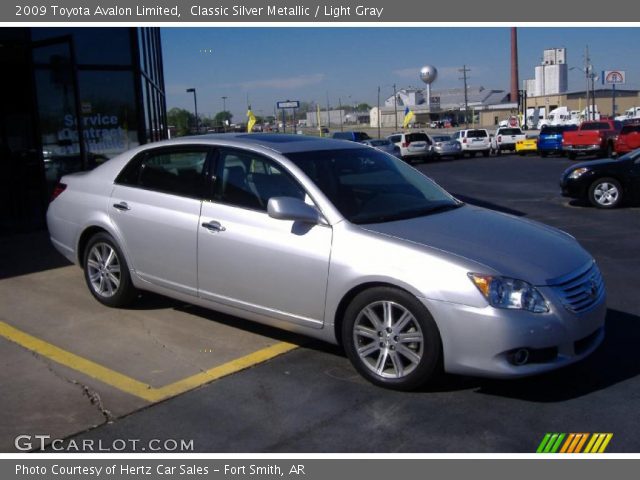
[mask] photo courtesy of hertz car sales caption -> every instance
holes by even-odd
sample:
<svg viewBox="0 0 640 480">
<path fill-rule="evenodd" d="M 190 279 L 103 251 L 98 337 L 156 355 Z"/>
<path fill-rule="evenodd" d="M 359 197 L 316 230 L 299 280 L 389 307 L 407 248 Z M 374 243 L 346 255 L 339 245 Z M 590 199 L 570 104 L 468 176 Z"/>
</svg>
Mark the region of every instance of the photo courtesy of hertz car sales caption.
<svg viewBox="0 0 640 480">
<path fill-rule="evenodd" d="M 103 477 L 130 476 L 200 476 L 214 474 L 221 474 L 225 476 L 265 476 L 269 477 L 300 476 L 306 476 L 305 464 L 297 463 L 287 465 L 271 464 L 250 464 L 246 465 L 216 464 L 212 466 L 187 464 L 171 465 L 160 463 L 154 466 L 134 465 L 125 463 L 109 465 L 62 465 L 54 463 L 49 467 L 40 465 L 30 466 L 18 463 L 15 467 L 15 475 L 20 477 L 41 475 L 68 476 L 84 475 L 98 478 Z"/>
</svg>

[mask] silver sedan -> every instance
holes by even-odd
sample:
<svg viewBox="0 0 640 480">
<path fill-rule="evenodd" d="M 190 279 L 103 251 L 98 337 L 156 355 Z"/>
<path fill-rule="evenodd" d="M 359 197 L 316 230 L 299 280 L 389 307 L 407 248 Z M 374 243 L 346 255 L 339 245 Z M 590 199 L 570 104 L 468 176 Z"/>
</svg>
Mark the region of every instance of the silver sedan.
<svg viewBox="0 0 640 480">
<path fill-rule="evenodd" d="M 119 308 L 135 300 L 139 290 L 146 290 L 342 345 L 358 372 L 377 385 L 398 389 L 415 389 L 440 371 L 495 377 L 519 377 L 543 372 L 578 361 L 594 351 L 604 337 L 605 291 L 602 278 L 592 257 L 570 235 L 545 225 L 461 203 L 417 170 L 390 155 L 359 144 L 294 135 L 262 134 L 234 134 L 192 137 L 147 145 L 116 157 L 92 171 L 63 176 L 47 213 L 51 241 L 63 255 L 82 266 L 89 291 L 100 303 Z"/>
</svg>

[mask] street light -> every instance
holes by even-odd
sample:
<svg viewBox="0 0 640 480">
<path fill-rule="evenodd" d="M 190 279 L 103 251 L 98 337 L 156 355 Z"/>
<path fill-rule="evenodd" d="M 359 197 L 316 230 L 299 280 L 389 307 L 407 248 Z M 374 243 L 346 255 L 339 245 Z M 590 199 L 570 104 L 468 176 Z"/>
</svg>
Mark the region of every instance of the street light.
<svg viewBox="0 0 640 480">
<path fill-rule="evenodd" d="M 189 88 L 185 90 L 188 93 L 193 93 L 194 101 L 195 118 L 196 134 L 199 133 L 199 125 L 198 118 L 197 105 L 196 88 Z"/>
</svg>

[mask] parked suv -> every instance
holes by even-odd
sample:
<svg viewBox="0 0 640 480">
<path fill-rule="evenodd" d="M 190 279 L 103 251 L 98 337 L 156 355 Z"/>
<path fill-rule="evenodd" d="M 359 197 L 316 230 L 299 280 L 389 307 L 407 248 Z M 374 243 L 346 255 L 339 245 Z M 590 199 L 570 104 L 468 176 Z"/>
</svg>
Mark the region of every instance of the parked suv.
<svg viewBox="0 0 640 480">
<path fill-rule="evenodd" d="M 537 143 L 537 147 L 538 151 L 543 158 L 550 154 L 554 153 L 563 154 L 562 145 L 563 132 L 574 131 L 578 129 L 577 125 L 545 125 L 541 128 Z"/>
<path fill-rule="evenodd" d="M 333 132 L 332 138 L 336 139 L 347 140 L 357 142 L 362 142 L 371 138 L 366 132 L 356 131 L 345 131 L 341 132 Z"/>
<path fill-rule="evenodd" d="M 431 156 L 431 147 L 432 143 L 427 134 L 423 132 L 404 133 L 395 133 L 388 137 L 388 140 L 399 148 L 401 159 L 409 161 L 415 159 L 425 158 Z"/>
<path fill-rule="evenodd" d="M 472 156 L 479 152 L 483 154 L 485 157 L 489 155 L 491 148 L 491 142 L 489 132 L 485 129 L 464 129 L 453 134 L 453 140 L 457 140 L 461 145 L 463 154 L 468 154 Z"/>
</svg>

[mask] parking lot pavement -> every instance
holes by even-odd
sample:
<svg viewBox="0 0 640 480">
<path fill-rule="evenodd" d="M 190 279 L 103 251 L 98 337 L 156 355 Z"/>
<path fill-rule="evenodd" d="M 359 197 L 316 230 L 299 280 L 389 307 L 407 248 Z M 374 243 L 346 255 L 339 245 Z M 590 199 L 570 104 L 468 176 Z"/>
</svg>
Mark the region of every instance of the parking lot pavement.
<svg viewBox="0 0 640 480">
<path fill-rule="evenodd" d="M 394 392 L 371 386 L 356 373 L 339 349 L 315 342 L 274 359 L 75 437 L 74 440 L 100 441 L 107 446 L 119 439 L 192 439 L 195 451 L 221 452 L 533 452 L 546 432 L 610 432 L 614 434 L 606 452 L 640 452 L 638 396 L 640 389 L 640 303 L 634 278 L 639 270 L 638 242 L 640 209 L 631 207 L 609 212 L 573 205 L 559 196 L 558 178 L 569 162 L 560 158 L 506 156 L 429 163 L 417 166 L 465 201 L 545 222 L 571 232 L 596 257 L 604 273 L 608 289 L 607 335 L 603 344 L 591 357 L 576 365 L 546 375 L 514 381 L 494 381 L 448 375 L 421 391 L 410 393 Z"/>
<path fill-rule="evenodd" d="M 504 156 L 424 163 L 417 166 L 464 201 L 554 225 L 571 233 L 596 257 L 605 277 L 608 293 L 607 335 L 600 349 L 585 361 L 554 373 L 515 381 L 497 381 L 448 376 L 421 391 L 411 393 L 391 392 L 368 384 L 355 371 L 338 348 L 315 342 L 154 405 L 1 338 L 3 366 L 0 377 L 9 394 L 0 396 L 0 450 L 13 451 L 12 437 L 17 432 L 65 435 L 100 423 L 99 427 L 71 437 L 70 441 L 91 440 L 109 448 L 116 440 L 135 439 L 142 445 L 153 439 L 192 440 L 194 451 L 210 452 L 533 452 L 546 432 L 613 432 L 607 452 L 640 452 L 638 396 L 640 389 L 640 306 L 636 277 L 640 267 L 637 239 L 640 233 L 639 207 L 605 211 L 570 203 L 559 195 L 558 179 L 569 161 L 561 158 Z M 144 296 L 134 310 L 118 311 L 103 308 L 90 298 L 77 268 L 48 264 L 46 272 L 28 267 L 29 275 L 14 274 L 0 281 L 0 319 L 39 338 L 159 389 L 165 384 L 241 355 L 290 342 L 301 342 L 279 331 L 154 296 Z M 101 404 L 90 404 L 93 391 L 100 393 Z M 107 423 L 103 408 L 113 413 L 113 423 Z M 209 347 L 221 355 L 219 360 L 210 357 Z"/>
<path fill-rule="evenodd" d="M 14 451 L 14 437 L 23 434 L 45 434 L 60 438 L 115 419 L 143 407 L 181 393 L 228 374 L 254 365 L 296 347 L 287 341 L 287 335 L 265 336 L 260 329 L 245 322 L 150 294 L 143 294 L 132 310 L 117 310 L 104 307 L 95 301 L 84 284 L 81 270 L 60 260 L 43 260 L 40 272 L 33 252 L 42 252 L 43 259 L 55 259 L 45 235 L 3 239 L 4 259 L 0 282 L 0 350 L 2 354 L 0 377 L 3 393 L 0 397 L 0 451 Z M 7 251 L 13 252 L 14 258 L 8 259 Z"/>
</svg>

